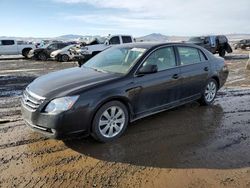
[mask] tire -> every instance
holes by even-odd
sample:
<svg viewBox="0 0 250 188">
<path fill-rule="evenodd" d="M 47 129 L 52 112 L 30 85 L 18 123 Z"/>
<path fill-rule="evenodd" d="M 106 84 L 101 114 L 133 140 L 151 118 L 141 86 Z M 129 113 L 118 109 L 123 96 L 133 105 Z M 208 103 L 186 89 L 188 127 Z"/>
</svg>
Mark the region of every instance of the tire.
<svg viewBox="0 0 250 188">
<path fill-rule="evenodd" d="M 22 51 L 22 55 L 26 58 L 28 58 L 28 55 L 31 49 L 25 49 Z"/>
<path fill-rule="evenodd" d="M 129 120 L 129 116 L 127 108 L 125 105 L 118 101 L 112 101 L 107 103 L 100 107 L 98 111 L 96 113 L 92 122 L 92 130 L 91 134 L 93 138 L 100 142 L 109 142 L 114 140 L 118 138 L 123 134 L 127 127 Z"/>
<path fill-rule="evenodd" d="M 224 57 L 225 57 L 226 51 L 225 49 L 221 49 L 219 52 L 219 56 Z"/>
<path fill-rule="evenodd" d="M 45 53 L 41 52 L 38 54 L 38 59 L 42 61 L 46 61 L 47 59 L 47 57 Z"/>
<path fill-rule="evenodd" d="M 213 100 L 217 97 L 216 96 L 218 89 L 218 85 L 217 81 L 213 79 L 209 79 L 202 93 L 202 96 L 200 100 L 199 99 L 200 104 L 206 106 L 210 105 L 215 101 Z"/>
<path fill-rule="evenodd" d="M 63 54 L 62 56 L 61 54 L 60 60 L 63 62 L 68 62 L 69 60 L 69 56 L 67 54 Z"/>
</svg>

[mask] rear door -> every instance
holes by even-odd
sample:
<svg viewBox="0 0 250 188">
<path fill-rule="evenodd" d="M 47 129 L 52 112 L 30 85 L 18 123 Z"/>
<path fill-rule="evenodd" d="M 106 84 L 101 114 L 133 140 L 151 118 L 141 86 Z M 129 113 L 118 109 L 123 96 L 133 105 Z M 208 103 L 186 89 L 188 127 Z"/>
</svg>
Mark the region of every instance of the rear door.
<svg viewBox="0 0 250 188">
<path fill-rule="evenodd" d="M 180 68 L 177 66 L 175 52 L 173 47 L 163 47 L 156 50 L 150 54 L 142 64 L 141 67 L 148 64 L 152 64 L 157 65 L 158 69 L 157 73 L 141 75 L 137 75 L 134 80 L 136 86 L 134 90 L 137 94 L 133 101 L 134 105 L 134 112 L 137 114 L 142 114 L 156 111 L 173 104 L 180 99 L 181 82 L 179 77 L 180 73 Z"/>
<path fill-rule="evenodd" d="M 177 46 L 177 51 L 179 55 L 179 62 L 181 74 L 182 86 L 181 98 L 184 100 L 186 99 L 190 99 L 195 98 L 201 94 L 209 76 L 210 66 L 208 59 L 205 55 L 200 49 L 192 47 L 182 46 Z"/>
</svg>

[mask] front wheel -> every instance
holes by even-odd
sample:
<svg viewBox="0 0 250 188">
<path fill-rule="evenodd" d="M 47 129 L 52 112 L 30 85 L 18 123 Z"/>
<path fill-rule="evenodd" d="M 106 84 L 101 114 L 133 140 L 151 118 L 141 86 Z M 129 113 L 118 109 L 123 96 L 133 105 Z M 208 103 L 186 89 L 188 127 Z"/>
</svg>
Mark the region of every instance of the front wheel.
<svg viewBox="0 0 250 188">
<path fill-rule="evenodd" d="M 200 102 L 203 105 L 207 105 L 205 106 L 212 104 L 216 96 L 218 90 L 218 86 L 217 82 L 213 79 L 210 79 L 207 83 L 201 97 Z"/>
<path fill-rule="evenodd" d="M 112 101 L 103 105 L 97 112 L 93 120 L 92 127 L 92 136 L 97 140 L 101 142 L 107 142 L 112 141 L 122 135 L 126 129 L 129 121 L 129 118 L 128 111 L 125 105 L 118 101 Z"/>
<path fill-rule="evenodd" d="M 69 60 L 69 56 L 66 54 L 61 55 L 61 58 L 60 58 L 62 62 L 68 62 Z"/>
</svg>

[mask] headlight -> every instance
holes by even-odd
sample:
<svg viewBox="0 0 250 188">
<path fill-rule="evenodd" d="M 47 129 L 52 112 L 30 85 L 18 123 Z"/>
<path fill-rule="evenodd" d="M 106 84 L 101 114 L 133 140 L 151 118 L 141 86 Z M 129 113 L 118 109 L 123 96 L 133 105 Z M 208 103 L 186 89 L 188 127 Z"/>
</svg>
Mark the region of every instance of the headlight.
<svg viewBox="0 0 250 188">
<path fill-rule="evenodd" d="M 57 114 L 64 111 L 68 110 L 72 107 L 79 97 L 80 96 L 66 96 L 68 97 L 57 98 L 53 100 L 46 106 L 45 111 L 46 113 L 53 114 Z"/>
</svg>

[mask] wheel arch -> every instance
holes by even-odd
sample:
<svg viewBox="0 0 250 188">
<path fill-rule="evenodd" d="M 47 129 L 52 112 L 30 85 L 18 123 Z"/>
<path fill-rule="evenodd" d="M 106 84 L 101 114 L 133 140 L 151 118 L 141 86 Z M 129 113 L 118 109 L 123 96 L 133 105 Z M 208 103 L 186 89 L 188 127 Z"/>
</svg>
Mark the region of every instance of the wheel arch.
<svg viewBox="0 0 250 188">
<path fill-rule="evenodd" d="M 220 86 L 220 80 L 218 76 L 215 75 L 210 78 L 214 79 L 217 83 L 218 87 L 219 90 Z"/>
<path fill-rule="evenodd" d="M 91 122 L 89 131 L 91 132 L 92 130 L 92 124 L 95 116 L 98 110 L 104 105 L 109 102 L 113 101 L 117 101 L 122 103 L 127 108 L 129 116 L 129 121 L 128 119 L 129 123 L 133 117 L 133 111 L 132 106 L 127 98 L 123 96 L 112 96 L 114 97 L 110 97 L 105 99 L 98 103 L 99 104 L 95 107 L 91 116 Z"/>
<path fill-rule="evenodd" d="M 28 52 L 33 49 L 31 47 L 27 47 L 23 49 L 22 50 L 22 55 L 27 51 Z"/>
</svg>

